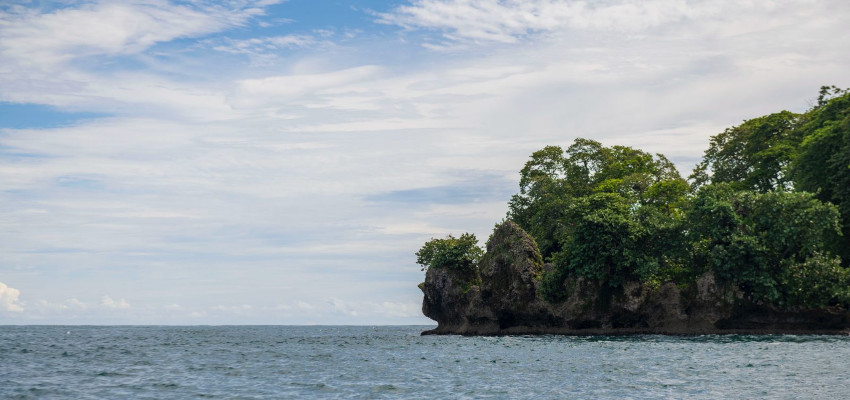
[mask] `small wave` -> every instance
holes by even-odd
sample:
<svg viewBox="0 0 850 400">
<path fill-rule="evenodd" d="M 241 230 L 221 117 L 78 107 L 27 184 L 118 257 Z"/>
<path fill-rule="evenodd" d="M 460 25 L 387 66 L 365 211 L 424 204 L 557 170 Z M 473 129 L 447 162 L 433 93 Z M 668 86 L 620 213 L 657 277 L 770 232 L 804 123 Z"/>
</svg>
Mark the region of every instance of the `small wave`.
<svg viewBox="0 0 850 400">
<path fill-rule="evenodd" d="M 383 385 L 378 385 L 373 387 L 371 390 L 374 393 L 392 393 L 403 392 L 403 389 L 402 389 L 391 384 L 381 384 Z"/>
<path fill-rule="evenodd" d="M 97 373 L 96 372 L 95 376 L 102 377 L 118 377 L 129 376 L 131 375 L 116 372 L 106 371 L 102 371 Z"/>
<path fill-rule="evenodd" d="M 152 386 L 156 388 L 165 389 L 175 389 L 180 387 L 178 384 L 174 383 L 154 383 Z"/>
<path fill-rule="evenodd" d="M 322 388 L 326 388 L 327 386 L 326 384 L 322 383 L 308 383 L 294 382 L 290 382 L 290 385 L 304 387 Z"/>
</svg>

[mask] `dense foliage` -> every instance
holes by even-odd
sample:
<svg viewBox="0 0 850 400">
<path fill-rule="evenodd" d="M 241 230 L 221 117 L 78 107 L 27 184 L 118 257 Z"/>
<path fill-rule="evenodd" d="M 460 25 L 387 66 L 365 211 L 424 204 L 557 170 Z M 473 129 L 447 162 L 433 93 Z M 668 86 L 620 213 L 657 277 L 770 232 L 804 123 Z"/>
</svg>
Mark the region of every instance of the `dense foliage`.
<svg viewBox="0 0 850 400">
<path fill-rule="evenodd" d="M 835 89 L 833 93 L 843 94 L 828 101 L 823 100 L 826 88 L 822 90 L 818 106 L 804 115 L 798 129 L 802 138 L 801 143 L 789 167 L 789 174 L 793 179 L 797 190 L 815 193 L 818 199 L 837 205 L 841 214 L 843 223 L 842 227 L 843 237 L 834 247 L 843 260 L 844 267 L 850 267 L 850 93 Z"/>
<path fill-rule="evenodd" d="M 703 160 L 697 167 L 692 178 L 698 186 L 710 181 L 714 183 L 723 182 L 729 183 L 737 189 L 763 192 L 789 189 L 789 179 L 786 174 L 786 168 L 790 162 L 800 141 L 800 132 L 794 128 L 801 116 L 787 111 L 777 113 L 749 120 L 738 126 L 728 129 L 712 138 Z"/>
<path fill-rule="evenodd" d="M 548 146 L 534 153 L 520 173 L 519 192 L 510 199 L 508 216 L 535 239 L 545 261 L 552 264 L 543 277 L 542 294 L 552 302 L 568 296 L 568 278 L 580 278 L 616 289 L 633 280 L 648 283 L 674 282 L 685 287 L 707 272 L 713 272 L 718 280 L 737 287 L 749 300 L 782 308 L 803 307 L 850 306 L 850 92 L 832 87 L 823 87 L 816 105 L 802 115 L 784 111 L 748 120 L 713 137 L 703 159 L 686 182 L 666 157 L 623 146 L 606 147 L 594 140 L 578 139 L 568 147 Z M 450 265 L 468 268 L 474 257 L 456 261 L 462 252 L 435 238 L 416 254 L 423 266 Z"/>
<path fill-rule="evenodd" d="M 828 243 L 840 234 L 839 217 L 836 207 L 815 199 L 811 193 L 771 191 L 764 194 L 734 190 L 734 185 L 722 183 L 703 187 L 694 196 L 687 216 L 688 238 L 693 250 L 692 265 L 701 270 L 713 270 L 719 279 L 734 283 L 753 300 L 781 306 L 805 306 L 814 307 L 827 305 L 832 301 L 847 301 L 845 290 L 849 281 L 848 271 L 839 267 L 840 258 L 827 252 Z"/>
<path fill-rule="evenodd" d="M 433 238 L 424 244 L 422 248 L 416 253 L 417 259 L 417 263 L 421 265 L 423 270 L 430 268 L 448 268 L 466 272 L 475 270 L 479 261 L 483 255 L 483 250 L 478 246 L 478 242 L 474 234 L 464 233 L 459 238 L 449 235 L 445 238 Z"/>
<path fill-rule="evenodd" d="M 574 234 L 573 229 L 592 228 L 588 225 L 575 226 L 573 218 L 598 206 L 602 203 L 610 204 L 613 208 L 604 207 L 598 210 L 598 223 L 616 223 L 606 220 L 606 216 L 623 218 L 629 213 L 635 212 L 633 205 L 659 210 L 671 215 L 678 214 L 677 208 L 688 190 L 688 184 L 679 174 L 672 163 L 661 154 L 654 155 L 625 146 L 603 147 L 598 141 L 578 139 L 565 150 L 556 146 L 549 146 L 532 154 L 531 159 L 521 171 L 520 192 L 510 200 L 508 217 L 517 223 L 536 239 L 545 260 L 559 253 L 580 251 L 574 246 L 582 246 L 582 242 L 570 239 Z M 587 201 L 578 205 L 573 200 L 587 197 Z"/>
</svg>

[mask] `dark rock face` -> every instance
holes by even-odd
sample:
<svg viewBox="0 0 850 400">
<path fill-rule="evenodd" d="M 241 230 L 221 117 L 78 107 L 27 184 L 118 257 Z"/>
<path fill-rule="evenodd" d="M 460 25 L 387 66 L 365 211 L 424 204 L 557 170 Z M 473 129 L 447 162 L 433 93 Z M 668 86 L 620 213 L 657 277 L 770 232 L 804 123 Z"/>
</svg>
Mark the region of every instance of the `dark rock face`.
<svg viewBox="0 0 850 400">
<path fill-rule="evenodd" d="M 488 244 L 486 253 L 479 265 L 481 278 L 480 291 L 481 300 L 494 314 L 500 329 L 521 325 L 536 325 L 546 318 L 545 310 L 540 308 L 537 302 L 537 291 L 543 269 L 543 263 L 535 242 L 519 226 L 512 222 L 505 222 L 497 228 Z"/>
<path fill-rule="evenodd" d="M 570 335 L 619 334 L 807 333 L 832 334 L 850 334 L 850 312 L 841 309 L 809 310 L 780 310 L 746 301 L 736 288 L 717 284 L 712 273 L 705 274 L 685 290 L 670 282 L 654 287 L 631 281 L 620 288 L 612 288 L 580 279 L 563 282 L 571 294 L 560 303 L 548 303 L 539 293 L 540 280 L 545 267 L 534 240 L 515 223 L 507 221 L 497 228 L 487 245 L 487 252 L 479 265 L 478 272 L 460 272 L 443 268 L 427 270 L 425 282 L 419 286 L 424 293 L 423 314 L 438 322 L 438 327 L 422 334 L 497 335 L 514 334 L 566 334 Z"/>
<path fill-rule="evenodd" d="M 495 334 L 497 327 L 489 326 L 486 322 L 496 320 L 489 308 L 482 303 L 479 286 L 473 284 L 477 276 L 464 275 L 451 270 L 431 268 L 426 274 L 426 281 L 420 287 L 424 293 L 423 314 L 430 318 L 439 321 L 446 333 L 476 331 L 485 334 Z"/>
</svg>

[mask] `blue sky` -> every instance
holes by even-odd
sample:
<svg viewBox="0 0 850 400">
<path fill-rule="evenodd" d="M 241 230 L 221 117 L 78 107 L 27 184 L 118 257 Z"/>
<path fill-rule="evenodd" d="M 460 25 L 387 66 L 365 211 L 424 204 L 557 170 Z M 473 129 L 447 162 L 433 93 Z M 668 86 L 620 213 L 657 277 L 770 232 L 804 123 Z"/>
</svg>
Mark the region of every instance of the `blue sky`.
<svg viewBox="0 0 850 400">
<path fill-rule="evenodd" d="M 850 87 L 850 4 L 836 0 L 794 0 L 778 2 L 659 0 L 632 1 L 500 0 L 312 1 L 239 0 L 223 1 L 22 1 L 0 4 L 0 324 L 428 324 L 420 311 L 422 274 L 412 255 L 428 238 L 469 231 L 484 239 L 503 215 L 523 164 L 530 153 L 547 145 L 567 145 L 580 136 L 665 153 L 687 175 L 713 135 L 746 119 L 785 109 L 805 111 L 823 84 Z"/>
</svg>

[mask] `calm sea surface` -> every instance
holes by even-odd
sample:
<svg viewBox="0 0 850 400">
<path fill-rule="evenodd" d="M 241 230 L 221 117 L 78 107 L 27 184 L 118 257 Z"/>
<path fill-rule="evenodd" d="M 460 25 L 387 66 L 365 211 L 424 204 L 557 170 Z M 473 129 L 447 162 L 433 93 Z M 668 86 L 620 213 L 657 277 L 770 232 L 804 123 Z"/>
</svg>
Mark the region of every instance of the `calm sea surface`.
<svg viewBox="0 0 850 400">
<path fill-rule="evenodd" d="M 713 398 L 812 398 L 831 399 L 850 398 L 850 338 L 842 336 L 708 336 L 686 337 L 644 336 L 620 337 L 492 337 L 418 336 L 425 327 L 411 326 L 389 327 L 303 327 L 281 326 L 176 327 L 0 326 L 0 399 L 99 398 L 211 398 L 505 398 Z"/>
</svg>

